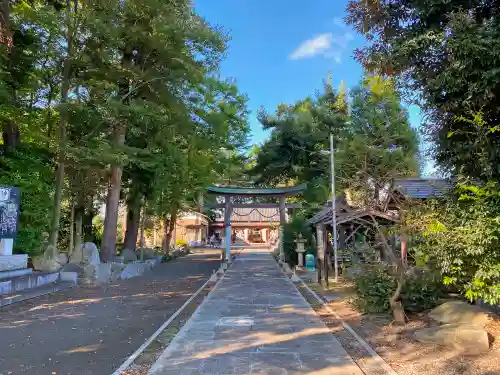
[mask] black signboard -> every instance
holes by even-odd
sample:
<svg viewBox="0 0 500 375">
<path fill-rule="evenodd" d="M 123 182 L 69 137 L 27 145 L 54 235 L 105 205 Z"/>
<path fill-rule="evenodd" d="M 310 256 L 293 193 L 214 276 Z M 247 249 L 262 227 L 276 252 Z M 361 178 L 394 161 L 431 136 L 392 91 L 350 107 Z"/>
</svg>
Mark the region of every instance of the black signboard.
<svg viewBox="0 0 500 375">
<path fill-rule="evenodd" d="M 9 238 L 14 238 L 17 232 L 18 228 L 20 201 L 20 189 L 16 187 L 0 186 L 0 239 Z"/>
</svg>

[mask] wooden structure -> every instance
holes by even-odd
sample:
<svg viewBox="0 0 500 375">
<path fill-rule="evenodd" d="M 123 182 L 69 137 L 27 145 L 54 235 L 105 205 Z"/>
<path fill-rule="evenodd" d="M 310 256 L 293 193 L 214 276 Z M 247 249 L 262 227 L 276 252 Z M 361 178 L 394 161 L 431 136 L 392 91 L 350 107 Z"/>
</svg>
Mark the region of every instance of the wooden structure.
<svg viewBox="0 0 500 375">
<path fill-rule="evenodd" d="M 231 256 L 230 249 L 232 240 L 231 217 L 234 209 L 252 209 L 256 210 L 263 209 L 274 209 L 278 211 L 279 219 L 280 259 L 284 260 L 283 239 L 283 227 L 286 222 L 286 210 L 289 208 L 300 208 L 300 204 L 285 204 L 286 197 L 295 196 L 305 190 L 306 185 L 301 185 L 290 187 L 262 188 L 228 187 L 212 186 L 207 188 L 207 192 L 224 198 L 224 203 L 216 204 L 208 204 L 204 207 L 215 209 L 224 209 L 225 253 L 222 257 L 231 262 Z M 246 203 L 236 203 L 234 198 L 242 199 L 247 201 L 253 198 L 268 198 L 278 200 L 278 203 L 256 203 L 250 201 Z"/>
<path fill-rule="evenodd" d="M 345 196 L 337 197 L 336 204 L 337 232 L 338 249 L 344 252 L 347 248 L 356 246 L 356 236 L 366 238 L 370 232 L 374 233 L 373 228 L 375 224 L 383 226 L 390 225 L 400 222 L 400 202 L 404 201 L 443 197 L 452 187 L 451 181 L 439 179 L 424 179 L 399 179 L 394 181 L 393 190 L 384 204 L 378 206 L 354 207 L 349 203 Z M 318 281 L 323 277 L 328 281 L 328 273 L 331 268 L 330 254 L 333 243 L 329 238 L 329 233 L 332 233 L 332 205 L 330 200 L 325 206 L 308 221 L 316 228 L 318 269 Z M 396 238 L 394 235 L 391 239 L 391 246 L 395 249 L 397 242 L 401 244 L 401 257 L 406 259 L 406 238 Z M 376 238 L 372 238 L 376 244 Z"/>
</svg>

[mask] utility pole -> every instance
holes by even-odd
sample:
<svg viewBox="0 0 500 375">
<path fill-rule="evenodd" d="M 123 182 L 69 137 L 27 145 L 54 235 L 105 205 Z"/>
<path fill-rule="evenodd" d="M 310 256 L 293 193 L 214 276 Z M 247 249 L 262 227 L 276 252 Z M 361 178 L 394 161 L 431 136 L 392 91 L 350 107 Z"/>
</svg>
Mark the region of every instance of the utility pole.
<svg viewBox="0 0 500 375">
<path fill-rule="evenodd" d="M 334 139 L 333 132 L 330 132 L 330 153 L 331 175 L 331 180 L 332 202 L 332 222 L 333 238 L 334 260 L 334 281 L 337 282 L 338 280 L 338 260 L 337 231 L 336 208 L 335 180 L 335 163 L 334 154 Z"/>
<path fill-rule="evenodd" d="M 331 178 L 332 206 L 332 223 L 334 258 L 334 281 L 337 282 L 338 280 L 338 248 L 337 231 L 336 208 L 335 178 L 335 162 L 334 155 L 335 151 L 334 146 L 334 140 L 333 129 L 330 129 L 330 156 Z M 332 89 L 331 78 L 331 73 L 328 73 L 328 85 L 329 89 Z"/>
</svg>

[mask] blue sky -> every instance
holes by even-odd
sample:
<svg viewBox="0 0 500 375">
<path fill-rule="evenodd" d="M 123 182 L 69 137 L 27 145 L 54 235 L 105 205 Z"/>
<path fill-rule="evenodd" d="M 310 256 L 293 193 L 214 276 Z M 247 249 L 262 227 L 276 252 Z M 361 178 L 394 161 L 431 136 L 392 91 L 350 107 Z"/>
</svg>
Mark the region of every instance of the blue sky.
<svg viewBox="0 0 500 375">
<path fill-rule="evenodd" d="M 338 86 L 343 79 L 347 87 L 354 87 L 359 81 L 362 74 L 361 66 L 353 60 L 353 50 L 365 44 L 364 38 L 343 23 L 347 0 L 311 0 L 314 4 L 296 0 L 195 0 L 195 6 L 198 12 L 211 23 L 221 25 L 231 36 L 227 58 L 222 63 L 221 76 L 234 78 L 240 90 L 248 95 L 251 113 L 252 143 L 261 143 L 267 137 L 256 118 L 258 109 L 262 106 L 268 111 L 274 111 L 279 103 L 292 103 L 320 90 L 330 71 L 332 75 L 332 83 Z M 421 121 L 418 108 L 410 108 L 410 120 L 413 126 L 418 127 Z"/>
</svg>

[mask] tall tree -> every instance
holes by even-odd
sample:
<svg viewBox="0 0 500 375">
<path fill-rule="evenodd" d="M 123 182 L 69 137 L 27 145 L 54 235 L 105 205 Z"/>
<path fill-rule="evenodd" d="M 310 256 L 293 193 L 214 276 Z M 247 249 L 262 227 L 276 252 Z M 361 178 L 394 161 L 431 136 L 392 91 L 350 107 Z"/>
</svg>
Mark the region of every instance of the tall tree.
<svg viewBox="0 0 500 375">
<path fill-rule="evenodd" d="M 498 179 L 500 171 L 499 137 L 489 130 L 499 125 L 499 107 L 500 81 L 498 73 L 499 65 L 496 51 L 500 48 L 500 1 L 426 0 L 351 0 L 347 7 L 347 22 L 368 38 L 369 43 L 355 54 L 357 58 L 368 69 L 395 76 L 398 83 L 411 100 L 415 100 L 424 111 L 426 122 L 426 133 L 434 144 L 434 155 L 439 165 L 449 172 L 464 174 L 476 179 Z M 486 125 L 482 127 L 473 127 L 463 118 L 469 118 L 471 114 L 481 112 Z"/>
<path fill-rule="evenodd" d="M 383 212 L 387 211 L 389 200 L 394 198 L 393 193 L 394 179 L 414 176 L 418 176 L 419 172 L 418 156 L 419 152 L 419 141 L 416 131 L 410 126 L 407 112 L 402 106 L 393 81 L 379 76 L 369 76 L 362 81 L 361 85 L 352 91 L 349 121 L 342 134 L 338 148 L 338 157 L 340 166 L 339 177 L 340 185 L 351 193 L 351 196 L 357 197 L 358 204 L 363 207 L 370 207 Z M 403 257 L 398 256 L 388 242 L 388 235 L 379 224 L 376 218 L 372 217 L 372 226 L 375 238 L 379 240 L 384 258 L 393 265 L 397 275 L 397 288 L 389 301 L 395 320 L 399 323 L 405 323 L 404 311 L 400 298 L 406 279 L 407 266 Z M 404 236 L 404 227 L 394 226 L 393 230 Z M 404 226 L 404 208 L 401 204 L 400 212 Z"/>
<path fill-rule="evenodd" d="M 151 0 L 146 3 L 133 1 L 124 4 L 124 27 L 122 31 L 126 36 L 122 50 L 122 68 L 130 71 L 130 79 L 121 81 L 118 100 L 120 104 L 130 106 L 132 114 L 137 113 L 145 97 L 144 89 L 166 97 L 175 97 L 184 93 L 183 86 L 188 87 L 201 81 L 208 72 L 216 67 L 225 47 L 225 41 L 222 35 L 208 25 L 193 12 L 188 1 L 165 3 L 155 0 Z M 112 166 L 106 205 L 106 212 L 101 253 L 103 260 L 108 261 L 112 258 L 116 250 L 116 232 L 118 208 L 120 196 L 122 168 L 121 163 L 116 163 Z M 113 138 L 116 149 L 124 146 L 127 135 L 132 130 L 124 118 L 116 122 Z"/>
</svg>

